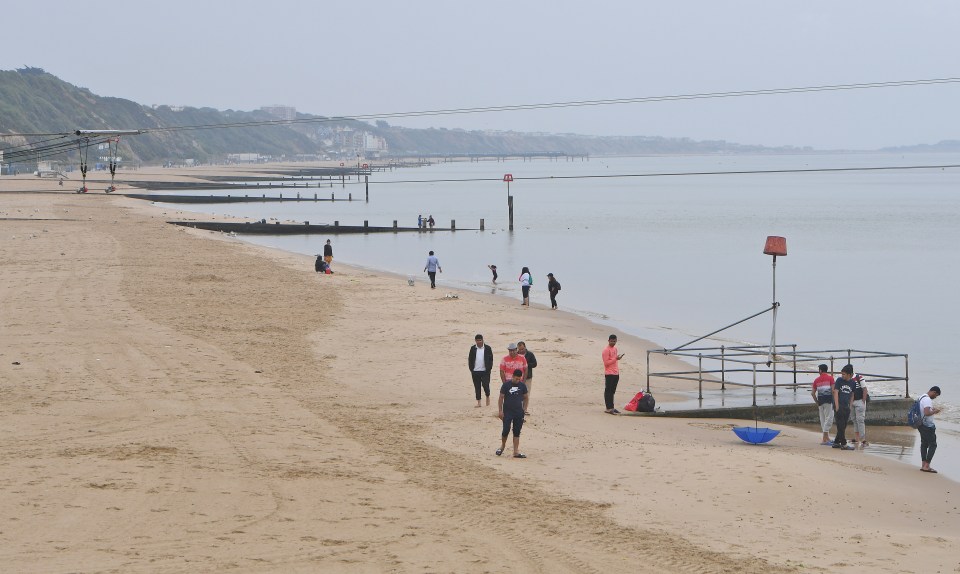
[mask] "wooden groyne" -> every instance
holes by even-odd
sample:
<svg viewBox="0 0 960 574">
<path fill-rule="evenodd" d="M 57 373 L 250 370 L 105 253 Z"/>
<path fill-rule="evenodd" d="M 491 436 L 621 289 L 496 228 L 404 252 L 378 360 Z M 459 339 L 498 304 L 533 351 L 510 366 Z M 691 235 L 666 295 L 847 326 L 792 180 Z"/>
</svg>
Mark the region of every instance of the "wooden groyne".
<svg viewBox="0 0 960 574">
<path fill-rule="evenodd" d="M 243 234 L 278 235 L 325 234 L 334 235 L 341 234 L 406 233 L 417 232 L 422 233 L 466 231 L 471 231 L 475 229 L 457 228 L 454 221 L 450 228 L 440 228 L 436 227 L 427 229 L 408 227 L 398 227 L 396 221 L 391 227 L 379 226 L 371 226 L 366 222 L 360 226 L 341 225 L 337 222 L 333 224 L 312 224 L 305 222 L 299 224 L 275 222 L 271 223 L 259 222 L 182 221 L 168 221 L 168 223 L 175 225 L 219 232 Z"/>
<path fill-rule="evenodd" d="M 281 193 L 279 197 L 260 195 L 245 195 L 241 196 L 233 195 L 220 196 L 216 195 L 190 195 L 168 194 L 123 194 L 127 197 L 161 203 L 190 204 L 248 203 L 279 202 L 316 202 L 353 201 L 352 194 L 347 197 L 335 198 L 332 193 L 329 197 L 324 197 L 317 194 L 305 197 L 299 194 L 285 197 Z"/>
</svg>

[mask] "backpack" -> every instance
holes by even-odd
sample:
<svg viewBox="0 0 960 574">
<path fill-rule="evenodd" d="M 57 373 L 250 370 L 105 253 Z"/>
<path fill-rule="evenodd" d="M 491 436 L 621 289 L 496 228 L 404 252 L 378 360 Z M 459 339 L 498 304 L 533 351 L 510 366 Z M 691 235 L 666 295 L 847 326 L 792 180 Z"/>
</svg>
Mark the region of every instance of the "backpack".
<svg viewBox="0 0 960 574">
<path fill-rule="evenodd" d="M 629 402 L 628 404 L 624 406 L 624 410 L 632 412 L 636 412 L 640 401 L 645 394 L 641 391 L 636 394 Z"/>
<path fill-rule="evenodd" d="M 655 408 L 655 400 L 651 393 L 646 393 L 641 397 L 637 406 L 637 412 L 654 412 Z"/>
<path fill-rule="evenodd" d="M 917 399 L 907 413 L 907 423 L 912 428 L 917 429 L 923 424 L 924 416 L 920 407 L 920 399 Z"/>
</svg>

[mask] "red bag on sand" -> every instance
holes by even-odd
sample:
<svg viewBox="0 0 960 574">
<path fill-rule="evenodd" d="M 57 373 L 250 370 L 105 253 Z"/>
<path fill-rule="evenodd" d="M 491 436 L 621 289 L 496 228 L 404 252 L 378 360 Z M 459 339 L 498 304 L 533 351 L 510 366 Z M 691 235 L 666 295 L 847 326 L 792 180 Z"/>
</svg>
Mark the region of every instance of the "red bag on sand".
<svg viewBox="0 0 960 574">
<path fill-rule="evenodd" d="M 636 412 L 638 408 L 639 401 L 643 398 L 644 394 L 642 391 L 636 394 L 626 406 L 625 404 L 624 410 L 629 411 Z"/>
</svg>

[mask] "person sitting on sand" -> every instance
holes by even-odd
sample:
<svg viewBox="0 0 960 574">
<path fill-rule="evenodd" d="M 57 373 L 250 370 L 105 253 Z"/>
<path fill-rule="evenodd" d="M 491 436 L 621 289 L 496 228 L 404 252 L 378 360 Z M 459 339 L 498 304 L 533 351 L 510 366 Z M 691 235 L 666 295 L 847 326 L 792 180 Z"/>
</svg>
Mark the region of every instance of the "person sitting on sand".
<svg viewBox="0 0 960 574">
<path fill-rule="evenodd" d="M 498 402 L 498 418 L 503 421 L 501 437 L 501 447 L 494 453 L 498 456 L 502 455 L 512 425 L 513 439 L 513 458 L 527 458 L 519 450 L 519 439 L 524 420 L 524 415 L 528 402 L 528 391 L 526 386 L 522 381 L 523 371 L 517 368 L 513 373 L 511 380 L 502 384 Z"/>
</svg>

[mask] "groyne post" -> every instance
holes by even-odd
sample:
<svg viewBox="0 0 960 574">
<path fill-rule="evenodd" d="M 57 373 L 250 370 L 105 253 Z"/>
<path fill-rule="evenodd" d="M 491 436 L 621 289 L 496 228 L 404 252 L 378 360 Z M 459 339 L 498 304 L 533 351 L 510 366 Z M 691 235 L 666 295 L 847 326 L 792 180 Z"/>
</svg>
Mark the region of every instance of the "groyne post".
<svg viewBox="0 0 960 574">
<path fill-rule="evenodd" d="M 352 192 L 351 192 L 349 193 L 348 194 L 348 201 L 352 201 Z"/>
<path fill-rule="evenodd" d="M 369 176 L 365 175 L 364 177 L 365 181 L 365 202 L 369 204 Z"/>
<path fill-rule="evenodd" d="M 485 228 L 485 223 L 483 218 L 481 218 L 479 227 L 482 232 Z"/>
<path fill-rule="evenodd" d="M 452 219 L 451 222 L 451 231 L 455 231 L 456 229 L 456 224 L 455 220 Z"/>
</svg>

